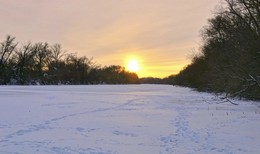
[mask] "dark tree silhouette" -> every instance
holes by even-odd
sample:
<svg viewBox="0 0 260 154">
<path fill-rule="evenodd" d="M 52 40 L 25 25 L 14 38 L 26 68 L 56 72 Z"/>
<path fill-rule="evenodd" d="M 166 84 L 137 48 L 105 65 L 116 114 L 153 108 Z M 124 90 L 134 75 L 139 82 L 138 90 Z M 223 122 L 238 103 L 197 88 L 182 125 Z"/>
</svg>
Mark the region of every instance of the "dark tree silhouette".
<svg viewBox="0 0 260 154">
<path fill-rule="evenodd" d="M 68 53 L 62 49 L 61 45 L 57 44 L 53 45 L 49 45 L 48 43 L 44 43 L 40 42 L 36 43 L 27 43 L 18 48 L 15 41 L 15 37 L 7 36 L 6 40 L 1 43 L 0 58 L 0 84 L 25 84 L 23 85 L 32 84 L 134 84 L 139 83 L 139 79 L 136 73 L 127 72 L 123 67 L 115 65 L 103 67 L 99 66 L 94 63 L 92 58 L 88 58 L 85 56 L 79 58 L 76 54 Z"/>
<path fill-rule="evenodd" d="M 12 54 L 15 50 L 18 43 L 15 42 L 15 37 L 8 35 L 5 41 L 1 42 L 0 49 L 0 84 L 5 84 L 11 81 L 10 80 L 9 76 L 10 77 L 12 72 L 12 68 L 9 66 L 8 61 Z"/>
<path fill-rule="evenodd" d="M 248 1 L 246 0 L 225 0 L 227 5 L 223 10 L 216 14 L 214 18 L 210 19 L 207 25 L 202 32 L 203 41 L 202 52 L 201 56 L 194 57 L 192 63 L 178 74 L 175 79 L 175 84 L 193 87 L 199 90 L 204 90 L 218 92 L 225 92 L 231 97 L 239 96 L 254 99 L 260 99 L 260 47 L 260 32 L 259 28 L 260 22 L 260 0 L 254 0 Z"/>
</svg>

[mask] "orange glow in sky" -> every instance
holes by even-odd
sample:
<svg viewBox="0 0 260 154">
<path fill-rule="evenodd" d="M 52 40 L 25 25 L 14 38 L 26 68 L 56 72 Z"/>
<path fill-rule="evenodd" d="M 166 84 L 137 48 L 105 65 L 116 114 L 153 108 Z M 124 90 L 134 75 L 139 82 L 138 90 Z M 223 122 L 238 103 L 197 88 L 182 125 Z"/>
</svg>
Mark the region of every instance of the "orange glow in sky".
<svg viewBox="0 0 260 154">
<path fill-rule="evenodd" d="M 213 16 L 214 9 L 220 0 L 199 0 L 195 2 L 194 0 L 93 0 L 77 0 L 73 1 L 63 0 L 56 1 L 50 0 L 39 1 L 31 0 L 18 0 L 6 1 L 2 0 L 0 7 L 0 16 L 1 20 L 0 29 L 0 40 L 4 40 L 6 35 L 12 35 L 16 37 L 18 41 L 24 43 L 29 41 L 34 42 L 47 42 L 50 44 L 60 43 L 62 47 L 70 53 L 76 53 L 80 56 L 93 57 L 94 61 L 102 66 L 115 65 L 119 65 L 124 67 L 137 73 L 139 77 L 165 77 L 177 73 L 190 62 L 189 55 L 192 50 L 197 52 L 201 43 L 200 34 L 200 30 L 207 24 L 207 20 Z M 128 68 L 128 64 L 131 59 L 137 62 L 139 70 L 132 61 L 132 68 Z"/>
</svg>

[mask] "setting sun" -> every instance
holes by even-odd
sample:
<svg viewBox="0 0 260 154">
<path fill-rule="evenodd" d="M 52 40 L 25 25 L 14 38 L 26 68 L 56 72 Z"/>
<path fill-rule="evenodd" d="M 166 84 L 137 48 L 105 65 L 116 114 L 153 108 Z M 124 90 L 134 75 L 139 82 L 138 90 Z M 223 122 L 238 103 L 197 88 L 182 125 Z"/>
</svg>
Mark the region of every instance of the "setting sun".
<svg viewBox="0 0 260 154">
<path fill-rule="evenodd" d="M 135 60 L 129 60 L 127 65 L 127 69 L 132 72 L 136 72 L 136 71 L 140 70 L 140 68 L 138 62 Z"/>
</svg>

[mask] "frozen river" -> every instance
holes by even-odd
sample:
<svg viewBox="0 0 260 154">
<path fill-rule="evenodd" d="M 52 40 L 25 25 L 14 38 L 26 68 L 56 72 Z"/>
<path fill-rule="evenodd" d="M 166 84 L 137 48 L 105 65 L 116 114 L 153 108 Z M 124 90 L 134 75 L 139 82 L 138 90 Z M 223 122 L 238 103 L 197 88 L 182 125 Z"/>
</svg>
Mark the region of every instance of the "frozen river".
<svg viewBox="0 0 260 154">
<path fill-rule="evenodd" d="M 223 103 L 211 94 L 195 92 L 188 88 L 184 88 L 165 85 L 96 85 L 94 86 L 0 86 L 0 154 L 27 154 L 34 153 L 43 154 L 47 153 L 52 154 L 129 154 L 170 154 L 174 153 L 179 154 L 186 154 L 190 153 L 195 154 L 229 154 L 233 153 L 256 154 L 260 154 L 260 108 L 256 106 L 258 102 L 242 101 L 234 100 L 240 105 L 233 105 L 230 103 Z"/>
</svg>

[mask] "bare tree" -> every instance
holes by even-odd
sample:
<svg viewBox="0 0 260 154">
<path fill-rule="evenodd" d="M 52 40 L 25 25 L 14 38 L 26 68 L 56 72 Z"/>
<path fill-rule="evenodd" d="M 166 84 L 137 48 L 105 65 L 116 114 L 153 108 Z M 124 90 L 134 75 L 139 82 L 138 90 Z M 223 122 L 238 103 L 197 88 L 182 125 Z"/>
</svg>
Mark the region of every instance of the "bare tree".
<svg viewBox="0 0 260 154">
<path fill-rule="evenodd" d="M 193 58 L 192 64 L 188 65 L 175 79 L 175 82 L 183 85 L 187 85 L 198 89 L 217 92 L 223 92 L 227 93 L 229 97 L 237 97 L 235 96 L 246 97 L 252 99 L 260 99 L 260 56 L 260 33 L 259 29 L 260 21 L 260 0 L 225 0 L 226 4 L 227 4 L 225 8 L 216 14 L 213 18 L 209 20 L 207 27 L 205 27 L 202 33 L 203 37 L 202 55 Z"/>
<path fill-rule="evenodd" d="M 8 73 L 10 73 L 8 69 L 7 68 L 7 64 L 8 60 L 12 54 L 16 49 L 16 47 L 18 43 L 15 42 L 15 37 L 13 37 L 9 35 L 7 36 L 5 41 L 1 42 L 0 49 L 0 83 L 5 84 L 10 80 L 8 77 Z"/>
</svg>

